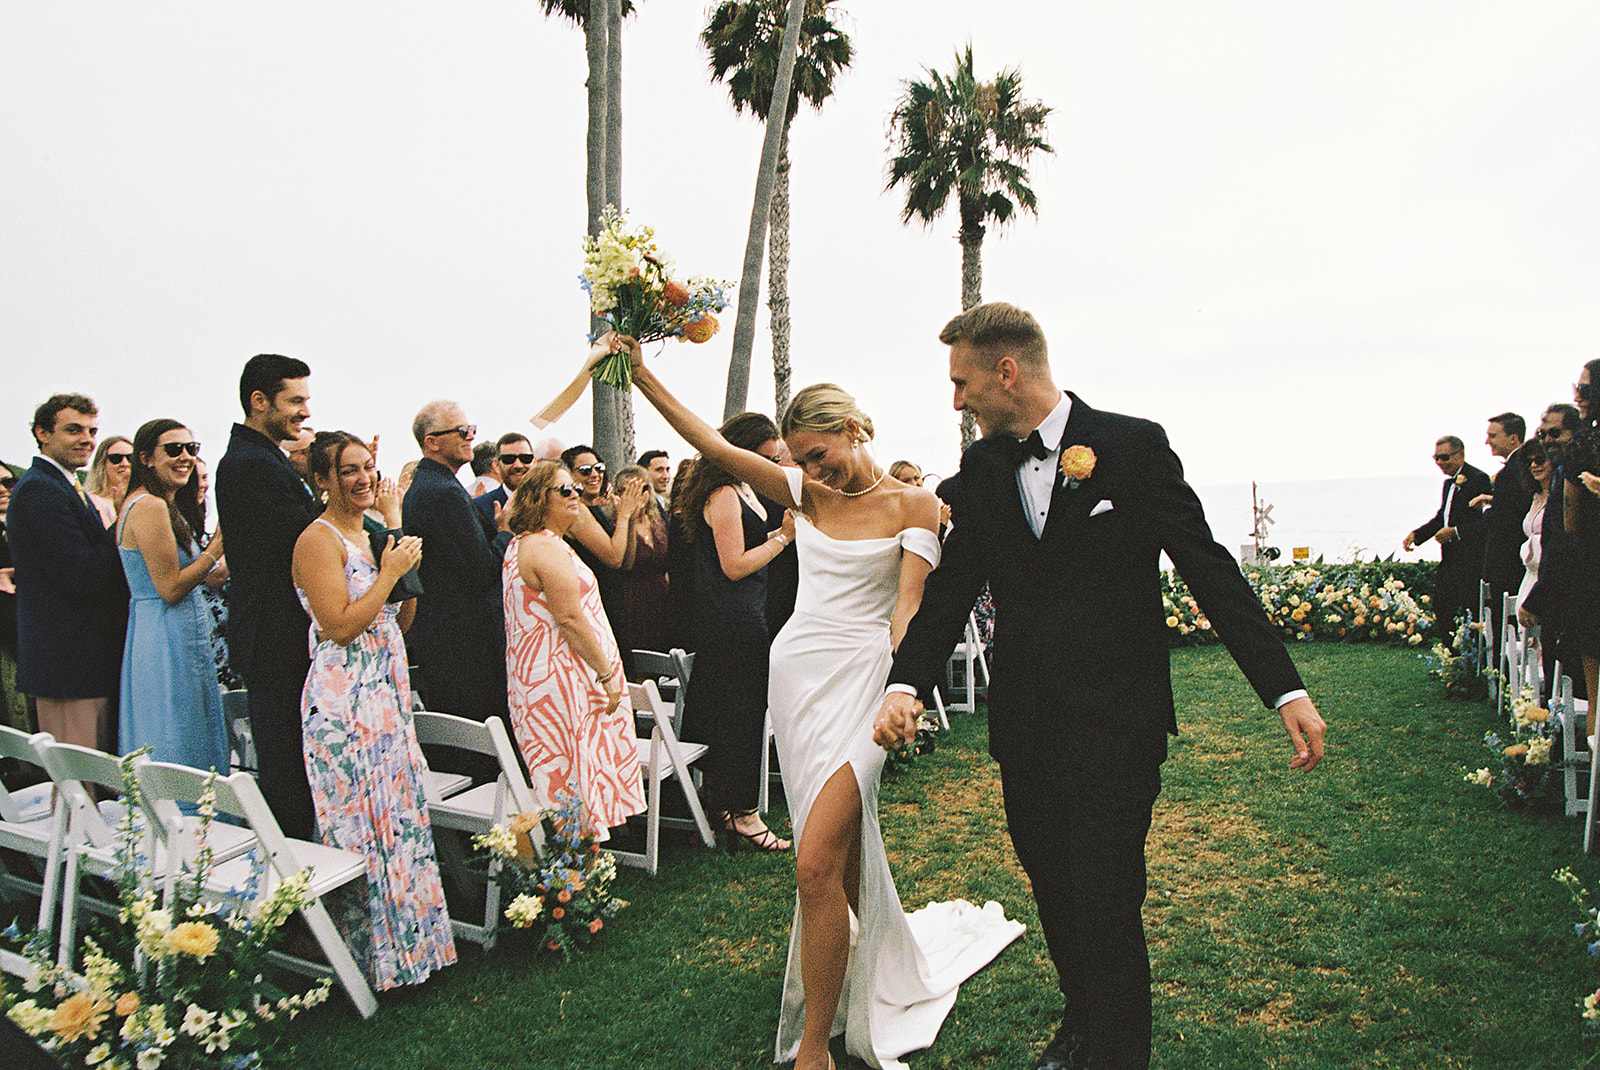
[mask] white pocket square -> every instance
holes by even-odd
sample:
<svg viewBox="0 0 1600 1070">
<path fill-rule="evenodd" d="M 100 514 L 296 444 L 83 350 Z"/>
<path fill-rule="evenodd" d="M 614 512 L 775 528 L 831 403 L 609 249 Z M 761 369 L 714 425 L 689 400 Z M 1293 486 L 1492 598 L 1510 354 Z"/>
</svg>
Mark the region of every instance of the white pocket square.
<svg viewBox="0 0 1600 1070">
<path fill-rule="evenodd" d="M 1113 508 L 1113 503 L 1109 500 L 1102 500 L 1094 506 L 1089 515 L 1091 518 L 1111 511 Z"/>
</svg>

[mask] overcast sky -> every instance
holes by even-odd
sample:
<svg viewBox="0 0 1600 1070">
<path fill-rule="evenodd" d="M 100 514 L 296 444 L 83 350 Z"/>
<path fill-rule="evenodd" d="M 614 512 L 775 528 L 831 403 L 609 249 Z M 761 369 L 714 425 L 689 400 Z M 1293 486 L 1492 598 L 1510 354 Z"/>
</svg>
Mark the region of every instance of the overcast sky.
<svg viewBox="0 0 1600 1070">
<path fill-rule="evenodd" d="M 887 117 L 905 79 L 951 67 L 955 50 L 970 40 L 981 77 L 1018 67 L 1027 97 L 1049 104 L 1053 155 L 1031 164 L 1040 211 L 986 239 L 984 294 L 1032 309 L 1048 333 L 1058 380 L 1093 404 L 1163 421 L 1196 483 L 1426 473 L 1435 435 L 1460 433 L 1481 465 L 1484 417 L 1567 399 L 1580 364 L 1600 353 L 1600 3 L 1571 2 L 1063 2 L 1059 0 L 845 0 L 843 20 L 858 53 L 823 112 L 801 114 L 792 133 L 794 382 L 839 381 L 875 416 L 882 460 L 905 456 L 948 474 L 958 450 L 938 329 L 960 306 L 955 213 L 928 228 L 900 224 L 901 194 L 884 191 Z M 26 459 L 30 409 L 52 391 L 81 390 L 100 402 L 102 429 L 126 434 L 156 415 L 188 421 L 214 462 L 237 415 L 237 370 L 256 351 L 287 352 L 313 366 L 312 425 L 383 433 L 385 469 L 415 455 L 408 422 L 425 400 L 456 397 L 487 436 L 522 426 L 582 358 L 587 306 L 576 281 L 584 223 L 584 51 L 579 30 L 541 15 L 534 0 L 445 3 L 6 0 L 0 7 L 0 457 Z M 643 0 L 624 37 L 624 201 L 687 273 L 738 278 L 762 132 L 709 83 L 696 37 L 708 7 L 697 0 Z M 721 413 L 733 313 L 707 346 L 667 345 L 659 374 L 713 422 Z M 750 407 L 771 410 L 770 352 L 762 315 Z M 683 451 L 653 414 L 640 413 L 638 445 Z M 588 398 L 556 429 L 571 442 L 589 437 Z"/>
</svg>

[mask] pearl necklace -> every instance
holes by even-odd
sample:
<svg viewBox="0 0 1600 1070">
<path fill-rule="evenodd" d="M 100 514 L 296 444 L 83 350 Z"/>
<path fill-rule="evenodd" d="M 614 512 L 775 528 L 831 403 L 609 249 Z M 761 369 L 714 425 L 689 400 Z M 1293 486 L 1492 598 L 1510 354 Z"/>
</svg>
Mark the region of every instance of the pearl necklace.
<svg viewBox="0 0 1600 1070">
<path fill-rule="evenodd" d="M 850 498 L 854 498 L 862 496 L 874 490 L 883 480 L 887 474 L 886 468 L 871 485 L 864 489 L 859 491 L 853 492 L 843 490 L 837 491 L 843 496 Z"/>
</svg>

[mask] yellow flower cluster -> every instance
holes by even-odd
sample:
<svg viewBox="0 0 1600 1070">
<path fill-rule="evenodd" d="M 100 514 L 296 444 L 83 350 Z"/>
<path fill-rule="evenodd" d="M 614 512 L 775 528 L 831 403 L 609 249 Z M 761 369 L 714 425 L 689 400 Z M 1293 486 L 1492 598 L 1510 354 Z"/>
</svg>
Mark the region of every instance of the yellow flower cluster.
<svg viewBox="0 0 1600 1070">
<path fill-rule="evenodd" d="M 1270 621 L 1287 637 L 1302 640 L 1378 640 L 1420 645 L 1431 620 L 1422 602 L 1412 596 L 1402 581 L 1392 576 L 1378 583 L 1345 581 L 1315 566 L 1254 568 L 1245 574 Z M 1163 574 L 1163 605 L 1167 626 L 1178 634 L 1180 643 L 1211 639 L 1211 625 L 1179 576 L 1170 572 Z"/>
</svg>

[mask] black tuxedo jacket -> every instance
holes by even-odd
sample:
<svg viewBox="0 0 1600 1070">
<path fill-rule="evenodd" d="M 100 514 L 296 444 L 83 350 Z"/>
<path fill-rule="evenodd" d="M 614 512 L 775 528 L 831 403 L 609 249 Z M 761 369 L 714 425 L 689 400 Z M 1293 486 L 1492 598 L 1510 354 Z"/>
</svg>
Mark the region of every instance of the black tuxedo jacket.
<svg viewBox="0 0 1600 1070">
<path fill-rule="evenodd" d="M 53 464 L 39 456 L 15 484 L 6 519 L 9 545 L 15 569 L 18 646 L 17 690 L 28 694 L 55 699 L 115 697 L 120 690 L 120 672 L 128 610 L 128 588 L 113 530 L 107 530 L 95 508 L 80 497 L 75 485 Z"/>
<path fill-rule="evenodd" d="M 1569 597 L 1575 586 L 1571 537 L 1564 527 L 1564 473 L 1558 468 L 1552 482 L 1541 527 L 1539 573 L 1537 579 L 1522 603 L 1522 607 L 1538 618 L 1545 635 L 1558 635 L 1566 628 Z"/>
<path fill-rule="evenodd" d="M 473 506 L 493 528 L 495 523 L 494 510 L 496 505 L 508 508 L 509 494 L 505 486 L 502 484 L 493 490 L 472 498 Z"/>
<path fill-rule="evenodd" d="M 1531 494 L 1522 476 L 1522 463 L 1513 451 L 1492 480 L 1493 503 L 1485 515 L 1485 544 L 1482 576 L 1498 594 L 1516 592 L 1519 588 L 1525 573 L 1521 550 L 1526 537 L 1522 527 L 1531 502 Z"/>
<path fill-rule="evenodd" d="M 309 666 L 309 617 L 301 606 L 292 578 L 292 554 L 299 535 L 322 512 L 282 450 L 266 436 L 245 424 L 235 423 L 227 449 L 216 468 L 216 503 L 230 573 L 228 634 L 231 665 L 247 682 L 305 676 Z"/>
<path fill-rule="evenodd" d="M 1003 764 L 1052 765 L 1085 786 L 1100 784 L 1121 769 L 1144 776 L 1166 756 L 1166 734 L 1176 732 L 1160 574 L 1160 554 L 1166 552 L 1264 704 L 1303 686 L 1279 636 L 1231 556 L 1212 538 L 1204 513 L 1158 423 L 1095 410 L 1074 395 L 1062 446 L 1087 445 L 1095 454 L 1094 472 L 1073 487 L 1058 475 L 1042 537 L 1036 539 L 1024 516 L 1015 466 L 1003 441 L 981 439 L 964 454 L 941 564 L 929 575 L 921 607 L 898 650 L 889 680 L 926 690 L 938 682 L 976 596 L 987 581 L 995 604 L 994 651 L 988 701 L 991 754 Z"/>
<path fill-rule="evenodd" d="M 498 531 L 482 515 L 454 473 L 438 462 L 426 457 L 419 462 L 403 503 L 404 532 L 423 538 L 423 555 L 419 570 L 423 591 L 407 641 L 422 666 L 424 685 L 463 680 L 483 690 L 482 700 L 491 704 L 497 695 L 499 710 L 506 704 L 506 651 L 501 572 L 511 533 Z M 468 710 L 443 710 L 467 715 Z"/>
<path fill-rule="evenodd" d="M 1444 527 L 1456 527 L 1457 539 L 1440 545 L 1441 559 L 1438 582 L 1451 584 L 1460 589 L 1463 600 L 1476 604 L 1476 580 L 1481 572 L 1486 529 L 1484 513 L 1468 504 L 1479 495 L 1493 492 L 1493 484 L 1487 473 L 1465 463 L 1455 477 L 1446 478 L 1442 485 L 1439 511 L 1413 532 L 1414 542 L 1421 543 L 1431 538 Z M 1445 502 L 1449 499 L 1452 482 L 1456 484 L 1456 493 L 1450 504 L 1449 515 L 1445 517 Z"/>
</svg>

